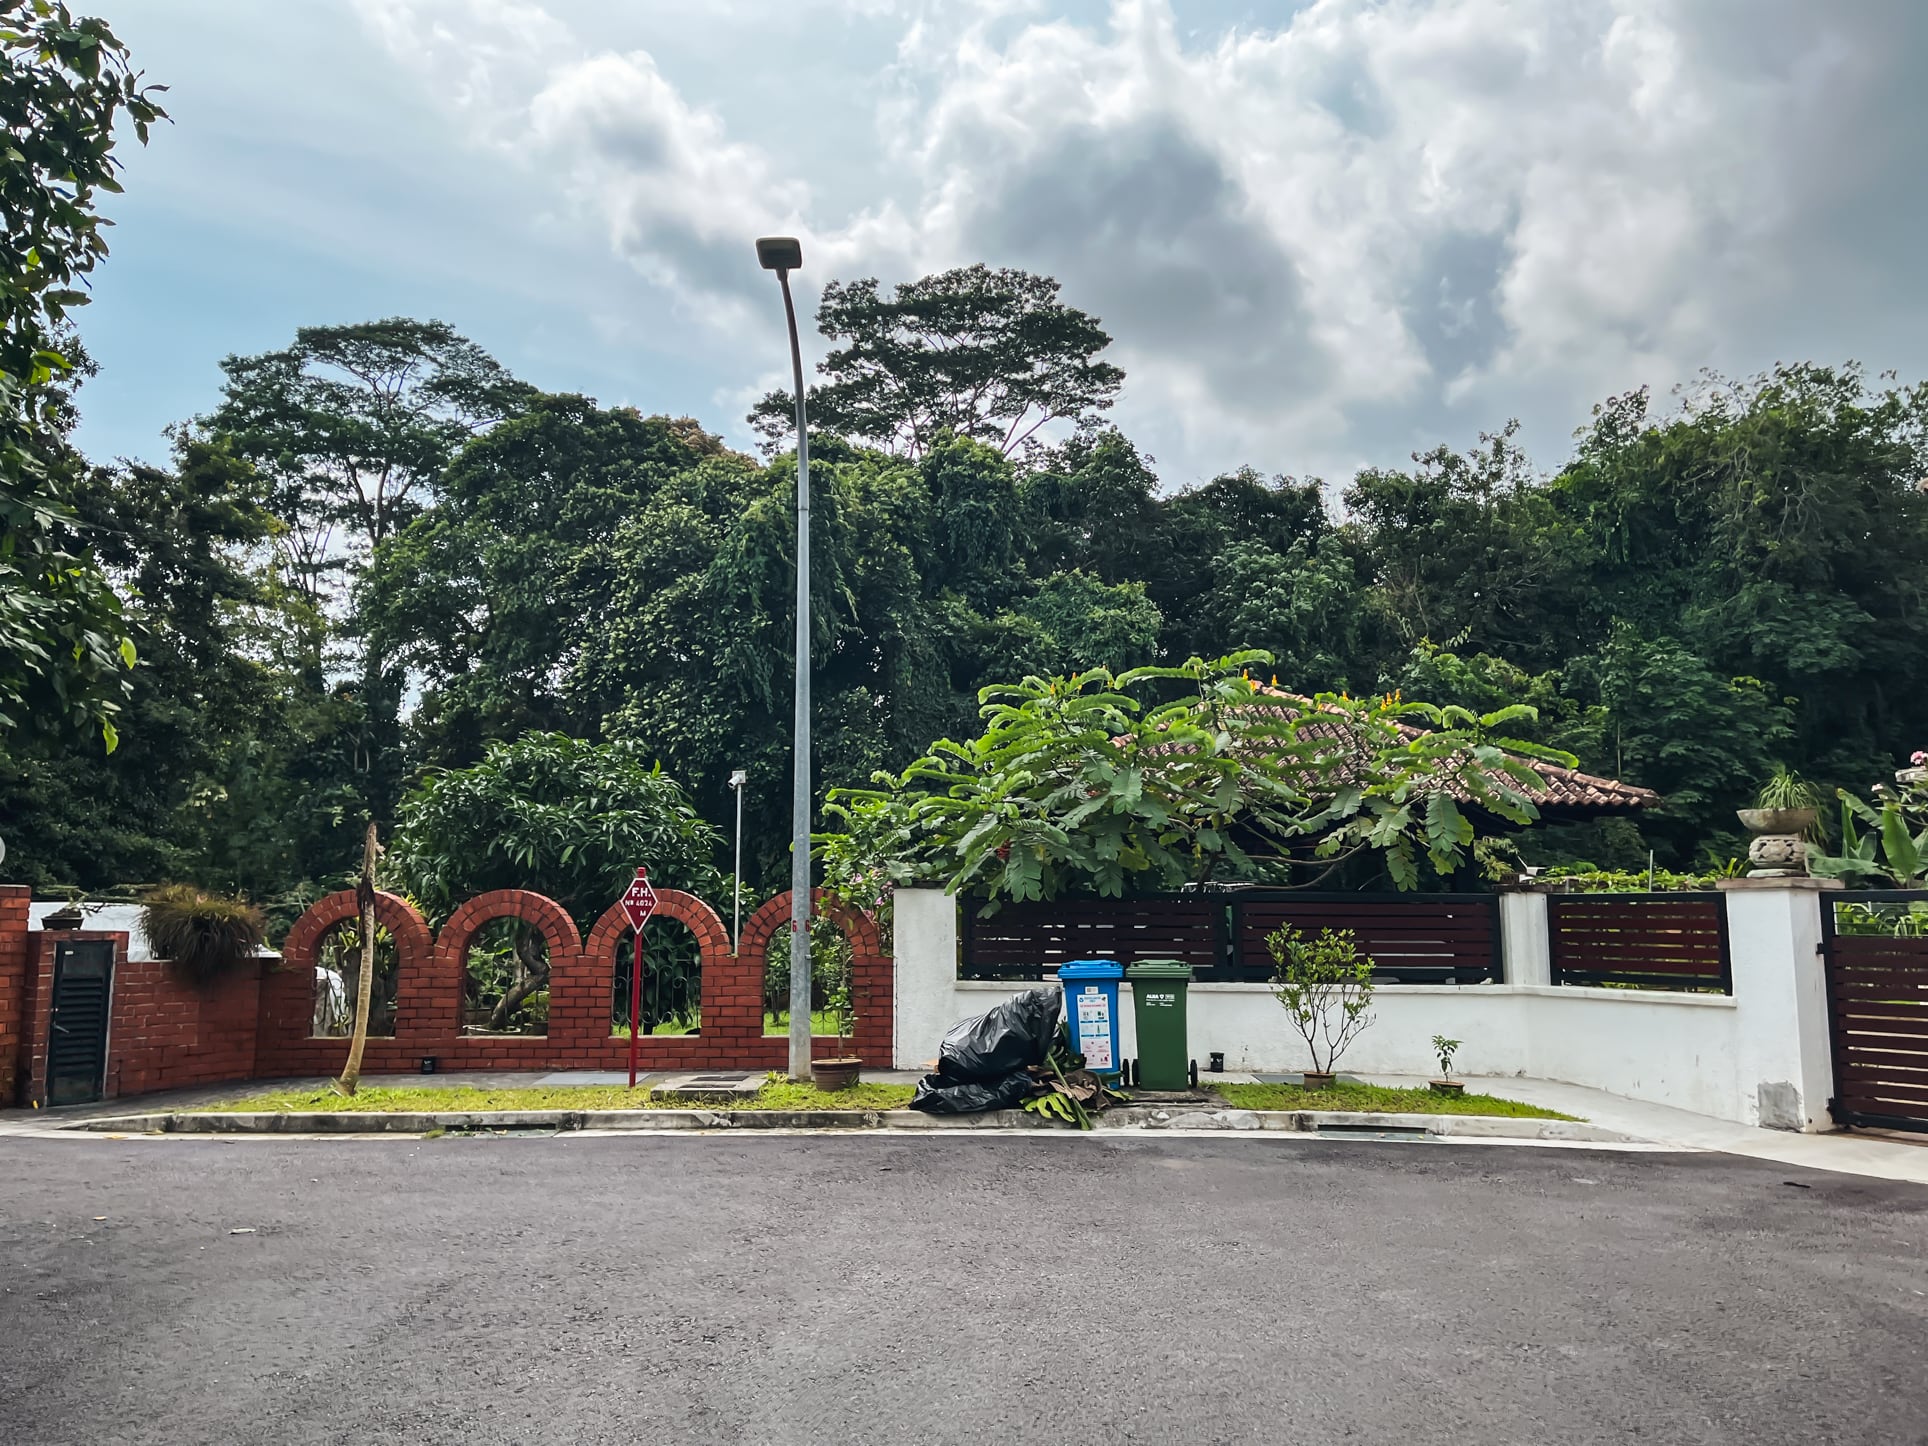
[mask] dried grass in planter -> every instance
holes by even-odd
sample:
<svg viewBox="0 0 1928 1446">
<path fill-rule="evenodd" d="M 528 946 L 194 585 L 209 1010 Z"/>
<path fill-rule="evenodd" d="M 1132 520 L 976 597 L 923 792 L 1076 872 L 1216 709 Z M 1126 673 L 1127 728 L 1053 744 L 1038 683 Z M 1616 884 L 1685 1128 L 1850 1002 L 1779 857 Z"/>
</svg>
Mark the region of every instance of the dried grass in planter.
<svg viewBox="0 0 1928 1446">
<path fill-rule="evenodd" d="M 143 928 L 154 957 L 169 959 L 175 968 L 195 982 L 206 982 L 251 959 L 265 940 L 265 921 L 261 911 L 244 900 L 207 893 L 191 885 L 167 885 L 148 894 L 143 905 Z"/>
</svg>

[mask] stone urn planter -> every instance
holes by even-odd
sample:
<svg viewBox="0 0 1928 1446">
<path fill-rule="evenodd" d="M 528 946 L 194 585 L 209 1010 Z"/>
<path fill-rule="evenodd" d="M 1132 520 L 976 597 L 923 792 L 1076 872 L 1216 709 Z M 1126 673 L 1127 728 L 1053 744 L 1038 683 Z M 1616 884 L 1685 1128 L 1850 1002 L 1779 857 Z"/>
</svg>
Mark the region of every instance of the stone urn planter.
<svg viewBox="0 0 1928 1446">
<path fill-rule="evenodd" d="M 1744 809 L 1737 812 L 1738 819 L 1752 836 L 1748 853 L 1750 863 L 1749 878 L 1806 876 L 1807 848 L 1804 835 L 1818 820 L 1818 811 L 1811 808 L 1795 809 Z"/>
<path fill-rule="evenodd" d="M 1309 1091 L 1326 1090 L 1332 1088 L 1336 1076 L 1330 1072 L 1307 1071 L 1302 1076 L 1302 1082 L 1303 1088 Z"/>
<path fill-rule="evenodd" d="M 1894 774 L 1896 782 L 1905 786 L 1919 785 L 1928 782 L 1928 766 L 1914 766 L 1899 770 Z"/>
</svg>

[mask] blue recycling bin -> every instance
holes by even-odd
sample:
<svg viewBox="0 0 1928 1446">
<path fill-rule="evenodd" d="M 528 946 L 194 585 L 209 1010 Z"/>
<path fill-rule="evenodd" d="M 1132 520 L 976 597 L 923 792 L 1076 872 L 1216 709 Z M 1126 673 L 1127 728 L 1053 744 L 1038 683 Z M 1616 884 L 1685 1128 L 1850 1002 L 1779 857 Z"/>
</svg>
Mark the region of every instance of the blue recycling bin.
<svg viewBox="0 0 1928 1446">
<path fill-rule="evenodd" d="M 1102 1075 L 1117 1075 L 1121 1068 L 1118 1017 L 1119 983 L 1124 971 L 1119 963 L 1106 960 L 1069 961 L 1056 972 L 1064 990 L 1065 1010 L 1075 1051 L 1083 1055 L 1088 1069 Z"/>
</svg>

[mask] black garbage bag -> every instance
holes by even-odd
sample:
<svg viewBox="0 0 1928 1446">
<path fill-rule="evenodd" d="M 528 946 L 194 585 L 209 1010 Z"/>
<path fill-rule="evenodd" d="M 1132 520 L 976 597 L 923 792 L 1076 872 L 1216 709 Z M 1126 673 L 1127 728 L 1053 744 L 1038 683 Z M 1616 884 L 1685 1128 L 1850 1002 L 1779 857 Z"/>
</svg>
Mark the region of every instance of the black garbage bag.
<svg viewBox="0 0 1928 1446">
<path fill-rule="evenodd" d="M 943 1038 L 937 1066 L 938 1073 L 952 1080 L 980 1083 L 996 1081 L 1026 1066 L 1043 1064 L 1058 1030 L 1062 991 L 1047 987 L 1021 994 L 980 1015 L 955 1024 Z"/>
<path fill-rule="evenodd" d="M 1013 1107 L 1023 1100 L 1033 1088 L 1034 1080 L 1027 1070 L 1017 1069 L 991 1082 L 973 1082 L 954 1079 L 939 1073 L 927 1074 L 919 1083 L 909 1105 L 912 1109 L 934 1114 L 966 1114 Z"/>
</svg>

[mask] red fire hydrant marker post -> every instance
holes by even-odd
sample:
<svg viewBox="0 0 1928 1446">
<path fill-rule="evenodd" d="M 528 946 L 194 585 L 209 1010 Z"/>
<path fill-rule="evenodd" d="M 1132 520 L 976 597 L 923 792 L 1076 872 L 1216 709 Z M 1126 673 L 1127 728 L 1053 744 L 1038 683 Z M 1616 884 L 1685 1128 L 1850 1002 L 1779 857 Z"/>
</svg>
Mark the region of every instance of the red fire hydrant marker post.
<svg viewBox="0 0 1928 1446">
<path fill-rule="evenodd" d="M 657 897 L 648 880 L 646 867 L 639 866 L 635 877 L 622 897 L 621 902 L 625 915 L 632 927 L 634 942 L 631 995 L 628 1086 L 633 1089 L 637 1080 L 640 1027 L 641 985 L 644 959 L 642 930 L 657 906 Z"/>
</svg>

